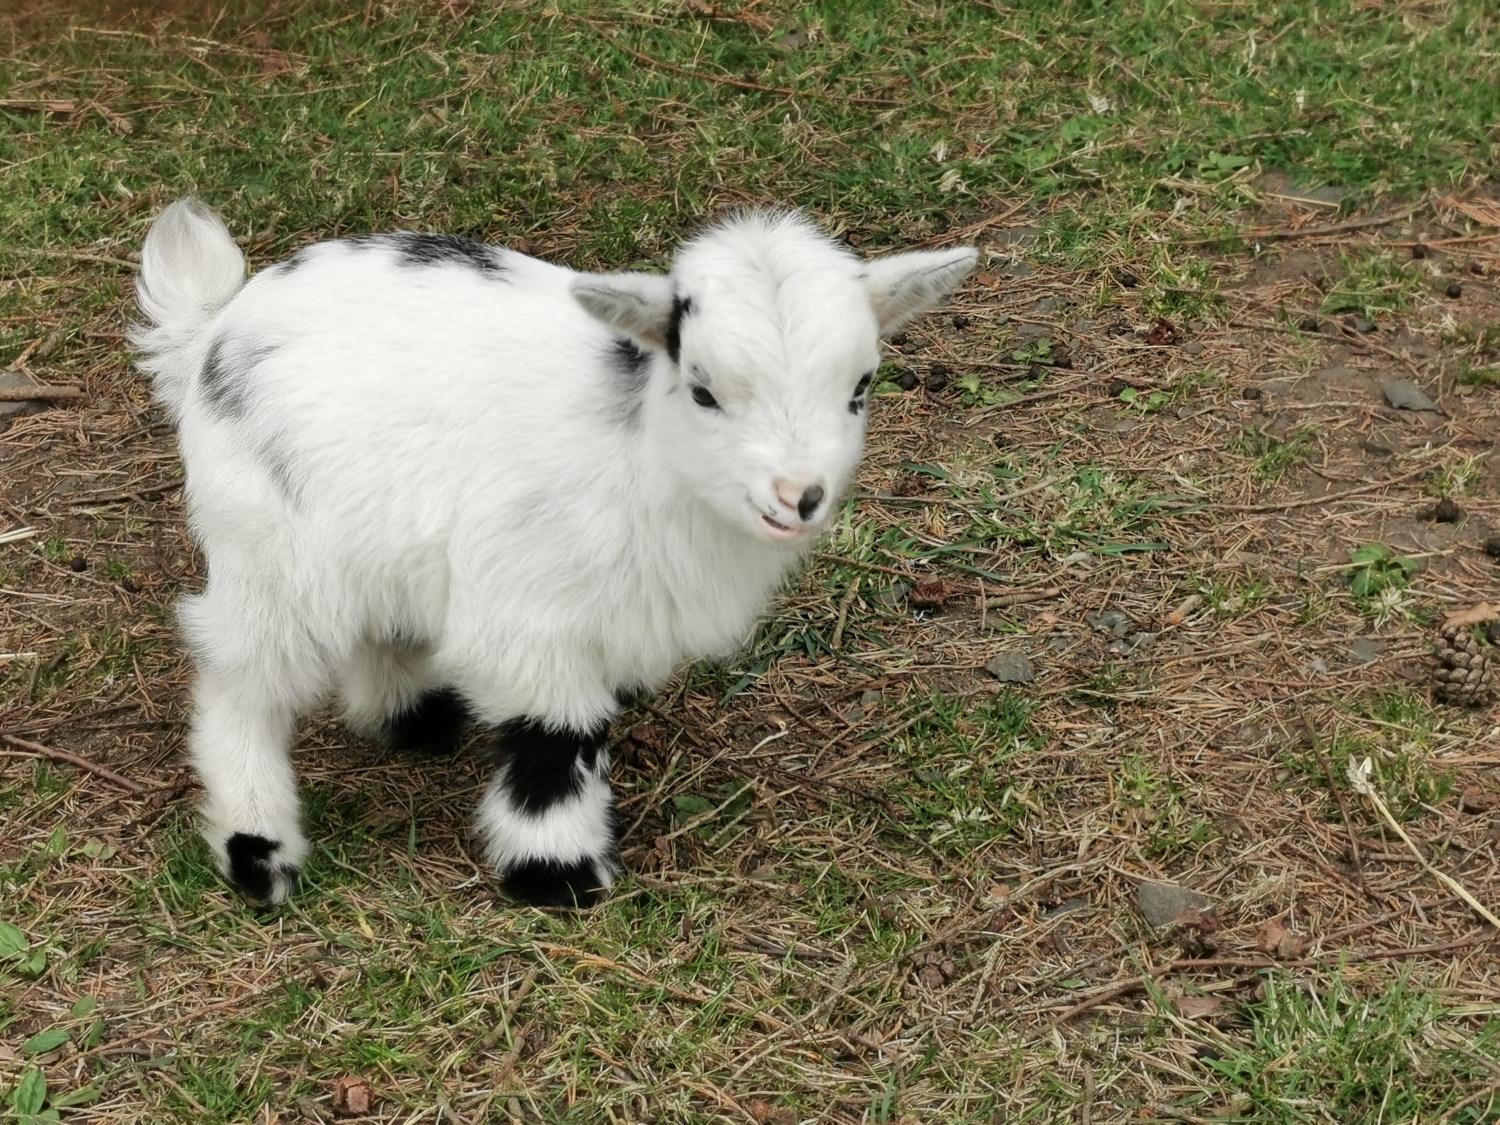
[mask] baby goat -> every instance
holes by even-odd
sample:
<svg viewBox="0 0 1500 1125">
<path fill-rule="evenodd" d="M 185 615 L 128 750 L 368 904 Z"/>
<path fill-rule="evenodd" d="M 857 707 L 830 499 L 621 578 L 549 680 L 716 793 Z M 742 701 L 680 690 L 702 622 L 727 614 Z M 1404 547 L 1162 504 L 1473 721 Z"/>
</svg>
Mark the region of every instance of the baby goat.
<svg viewBox="0 0 1500 1125">
<path fill-rule="evenodd" d="M 679 249 L 669 274 L 584 274 L 458 236 L 412 233 L 361 236 L 312 245 L 245 281 L 245 261 L 220 218 L 196 201 L 178 201 L 156 219 L 143 248 L 137 300 L 149 322 L 131 337 L 179 431 L 190 527 L 208 562 L 205 589 L 181 602 L 180 621 L 196 665 L 189 751 L 207 791 L 204 832 L 226 877 L 256 903 L 273 904 L 288 895 L 308 850 L 288 748 L 297 719 L 335 689 L 353 725 L 407 748 L 450 749 L 471 721 L 493 728 L 496 769 L 477 816 L 487 856 L 515 896 L 534 903 L 588 904 L 618 870 L 606 731 L 625 698 L 657 688 L 682 661 L 730 654 L 815 539 L 860 459 L 879 338 L 940 301 L 973 267 L 973 249 L 903 253 L 863 263 L 796 212 L 749 212 L 719 222 Z"/>
</svg>

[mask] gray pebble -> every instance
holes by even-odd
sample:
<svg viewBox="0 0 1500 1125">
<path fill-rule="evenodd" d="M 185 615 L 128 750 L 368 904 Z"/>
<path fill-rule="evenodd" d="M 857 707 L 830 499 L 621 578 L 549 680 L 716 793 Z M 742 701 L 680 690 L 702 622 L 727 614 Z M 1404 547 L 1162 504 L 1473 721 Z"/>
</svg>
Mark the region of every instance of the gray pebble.
<svg viewBox="0 0 1500 1125">
<path fill-rule="evenodd" d="M 1015 652 L 1001 654 L 992 659 L 986 666 L 986 670 L 1002 683 L 1032 683 L 1036 677 L 1035 666 L 1025 654 Z"/>
<path fill-rule="evenodd" d="M 1378 659 L 1383 647 L 1382 642 L 1372 638 L 1362 638 L 1352 642 L 1349 647 L 1350 656 L 1358 663 L 1363 664 L 1372 663 Z"/>
<path fill-rule="evenodd" d="M 881 591 L 878 596 L 878 601 L 889 608 L 896 609 L 901 608 L 910 590 L 910 586 L 906 583 L 899 582 Z"/>
<path fill-rule="evenodd" d="M 1186 910 L 1203 910 L 1211 905 L 1212 900 L 1207 896 L 1175 883 L 1167 882 L 1146 881 L 1141 884 L 1138 895 L 1141 912 L 1148 924 L 1155 928 L 1161 928 L 1172 924 Z"/>
<path fill-rule="evenodd" d="M 1120 610 L 1110 609 L 1089 612 L 1084 615 L 1085 623 L 1100 632 L 1108 633 L 1118 638 L 1123 638 L 1131 631 L 1133 624 L 1129 616 Z"/>
<path fill-rule="evenodd" d="M 1382 386 L 1383 395 L 1392 408 L 1413 411 L 1434 411 L 1438 409 L 1437 403 L 1412 382 L 1406 379 L 1393 379 Z"/>
</svg>

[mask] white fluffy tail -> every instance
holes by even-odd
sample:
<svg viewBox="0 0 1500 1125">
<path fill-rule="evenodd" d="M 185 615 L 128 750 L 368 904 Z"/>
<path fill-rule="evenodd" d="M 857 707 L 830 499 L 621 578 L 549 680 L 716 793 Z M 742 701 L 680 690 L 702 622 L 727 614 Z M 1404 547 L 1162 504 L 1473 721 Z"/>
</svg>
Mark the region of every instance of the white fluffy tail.
<svg viewBox="0 0 1500 1125">
<path fill-rule="evenodd" d="M 137 303 L 153 327 L 139 325 L 132 331 L 132 342 L 144 353 L 140 366 L 152 374 L 154 392 L 175 415 L 180 412 L 190 379 L 199 328 L 232 298 L 245 281 L 246 264 L 227 227 L 213 211 L 197 200 L 185 199 L 171 204 L 154 222 L 144 243 L 136 286 Z"/>
</svg>

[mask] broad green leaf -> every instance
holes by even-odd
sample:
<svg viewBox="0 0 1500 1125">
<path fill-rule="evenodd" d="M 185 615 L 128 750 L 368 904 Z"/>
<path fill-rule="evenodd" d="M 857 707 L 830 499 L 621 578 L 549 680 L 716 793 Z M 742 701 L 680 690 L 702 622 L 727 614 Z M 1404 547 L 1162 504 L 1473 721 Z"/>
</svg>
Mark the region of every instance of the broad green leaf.
<svg viewBox="0 0 1500 1125">
<path fill-rule="evenodd" d="M 105 1026 L 103 1019 L 97 1019 L 77 1042 L 81 1050 L 87 1050 L 97 1046 L 102 1039 Z"/>
<path fill-rule="evenodd" d="M 24 1074 L 12 1094 L 11 1100 L 18 1114 L 23 1117 L 39 1113 L 46 1100 L 46 1079 L 40 1068 L 32 1068 Z"/>
<path fill-rule="evenodd" d="M 690 817 L 711 811 L 716 807 L 715 803 L 703 797 L 695 795 L 682 795 L 674 798 L 673 803 L 675 808 L 678 812 Z"/>
<path fill-rule="evenodd" d="M 24 1042 L 21 1049 L 24 1054 L 29 1055 L 43 1054 L 56 1049 L 69 1041 L 70 1037 L 66 1030 L 59 1028 L 49 1028 L 33 1036 Z"/>
<path fill-rule="evenodd" d="M 70 1010 L 71 1017 L 80 1018 L 92 1012 L 98 1007 L 98 1000 L 92 996 L 85 996 L 76 1001 Z"/>
<path fill-rule="evenodd" d="M 29 944 L 21 930 L 12 924 L 0 922 L 0 956 L 8 956 L 23 953 L 29 948 Z"/>
<path fill-rule="evenodd" d="M 67 848 L 68 833 L 64 825 L 57 825 L 51 833 L 43 850 L 45 855 L 54 856 L 62 854 Z"/>
<path fill-rule="evenodd" d="M 51 1099 L 53 1107 L 63 1107 L 92 1104 L 100 1098 L 102 1092 L 98 1087 L 86 1086 L 79 1089 L 56 1095 Z"/>
<path fill-rule="evenodd" d="M 19 967 L 21 973 L 29 977 L 39 976 L 46 969 L 47 957 L 46 951 L 42 949 L 37 949 L 27 959 L 23 961 Z"/>
</svg>

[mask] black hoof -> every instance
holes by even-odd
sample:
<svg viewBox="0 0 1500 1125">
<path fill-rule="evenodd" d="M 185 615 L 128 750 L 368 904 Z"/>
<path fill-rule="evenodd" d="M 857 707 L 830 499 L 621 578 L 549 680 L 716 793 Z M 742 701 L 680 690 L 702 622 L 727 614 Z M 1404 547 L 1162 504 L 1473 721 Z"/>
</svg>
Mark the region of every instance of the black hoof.
<svg viewBox="0 0 1500 1125">
<path fill-rule="evenodd" d="M 236 833 L 227 840 L 225 846 L 229 864 L 228 879 L 244 896 L 257 906 L 264 907 L 278 904 L 294 889 L 300 872 L 296 866 L 276 862 L 272 857 L 280 844 L 255 834 Z"/>
<path fill-rule="evenodd" d="M 594 862 L 589 859 L 567 864 L 546 860 L 534 860 L 513 869 L 506 876 L 504 886 L 510 896 L 527 904 L 575 909 L 593 906 L 602 899 L 607 889 L 601 885 Z"/>
<path fill-rule="evenodd" d="M 392 747 L 401 752 L 436 756 L 450 754 L 457 750 L 472 717 L 462 697 L 451 687 L 426 692 L 406 708 L 392 716 L 385 723 L 386 734 Z"/>
</svg>

